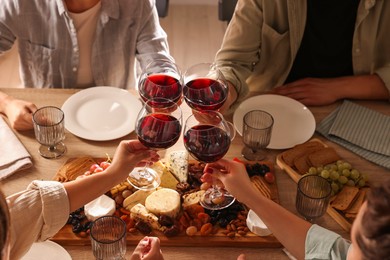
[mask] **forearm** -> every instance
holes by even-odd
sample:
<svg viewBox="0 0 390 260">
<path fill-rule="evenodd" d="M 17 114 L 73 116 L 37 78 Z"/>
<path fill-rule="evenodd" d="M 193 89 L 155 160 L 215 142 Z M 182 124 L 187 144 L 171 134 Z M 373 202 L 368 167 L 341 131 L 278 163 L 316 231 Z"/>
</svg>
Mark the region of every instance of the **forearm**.
<svg viewBox="0 0 390 260">
<path fill-rule="evenodd" d="M 309 222 L 305 221 L 287 210 L 278 204 L 262 196 L 258 193 L 253 193 L 246 196 L 247 199 L 244 203 L 256 213 L 273 233 L 273 234 L 283 245 L 289 251 L 296 257 L 299 259 L 304 259 L 305 253 L 305 244 L 307 233 L 311 226 Z"/>
<path fill-rule="evenodd" d="M 339 98 L 337 99 L 342 99 L 347 98 L 351 99 L 372 100 L 389 100 L 390 96 L 389 90 L 386 88 L 385 84 L 379 76 L 375 74 L 371 75 L 353 76 L 348 77 L 344 77 L 333 79 L 339 84 L 335 84 L 334 90 L 337 94 Z"/>
<path fill-rule="evenodd" d="M 11 98 L 11 97 L 4 93 L 0 91 L 0 113 L 4 113 L 5 114 L 7 104 L 8 104 Z"/>
<path fill-rule="evenodd" d="M 119 183 L 123 181 L 122 175 L 114 173 L 115 172 L 108 168 L 107 170 L 82 178 L 70 182 L 64 183 L 64 187 L 67 192 L 69 201 L 70 209 L 71 212 L 83 206 L 87 203 L 91 201 L 105 193 L 111 188 Z"/>
</svg>

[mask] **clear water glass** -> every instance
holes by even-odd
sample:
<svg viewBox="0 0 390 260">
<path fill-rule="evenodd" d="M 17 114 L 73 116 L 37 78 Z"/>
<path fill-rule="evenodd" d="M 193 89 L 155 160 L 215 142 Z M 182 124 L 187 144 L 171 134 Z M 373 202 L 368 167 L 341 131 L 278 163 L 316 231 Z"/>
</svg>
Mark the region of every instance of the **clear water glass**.
<svg viewBox="0 0 390 260">
<path fill-rule="evenodd" d="M 33 121 L 35 136 L 37 141 L 41 144 L 39 148 L 39 152 L 41 156 L 48 159 L 57 158 L 61 156 L 65 153 L 66 147 L 63 141 L 65 137 L 64 112 L 60 108 L 52 106 L 46 106 L 40 108 L 34 112 L 33 117 Z"/>
<path fill-rule="evenodd" d="M 332 190 L 331 185 L 327 180 L 320 176 L 314 175 L 307 175 L 300 178 L 298 182 L 297 188 L 296 201 L 296 208 L 299 214 L 300 214 L 308 221 L 313 222 L 318 218 L 324 215 L 327 209 Z"/>
<path fill-rule="evenodd" d="M 272 115 L 265 111 L 259 110 L 253 110 L 248 112 L 244 115 L 243 122 L 243 141 L 245 145 L 244 149 L 242 150 L 242 154 L 247 160 L 254 161 L 264 160 L 266 158 L 266 154 L 264 150 L 270 143 L 271 137 L 274 121 Z"/>
<path fill-rule="evenodd" d="M 91 242 L 93 253 L 96 259 L 101 260 L 120 260 L 125 259 L 126 249 L 126 223 L 121 219 L 115 216 L 105 216 L 97 219 L 93 222 L 90 230 L 90 234 Z"/>
</svg>

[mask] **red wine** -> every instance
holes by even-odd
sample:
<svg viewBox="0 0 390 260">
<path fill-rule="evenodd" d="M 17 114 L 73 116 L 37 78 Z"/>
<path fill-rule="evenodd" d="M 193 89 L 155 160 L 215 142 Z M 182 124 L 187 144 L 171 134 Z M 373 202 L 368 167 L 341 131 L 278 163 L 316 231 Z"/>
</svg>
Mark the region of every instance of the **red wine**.
<svg viewBox="0 0 390 260">
<path fill-rule="evenodd" d="M 181 130 L 181 125 L 179 121 L 174 117 L 169 115 L 163 114 L 150 114 L 140 119 L 137 125 L 136 132 L 138 136 L 139 141 L 149 148 L 164 149 L 168 148 L 176 143 L 176 142 L 180 136 Z"/>
<path fill-rule="evenodd" d="M 150 99 L 155 98 L 164 98 L 169 99 L 175 102 L 179 101 L 181 97 L 182 93 L 182 86 L 179 80 L 171 76 L 162 74 L 153 74 L 144 79 L 140 86 L 140 94 L 142 98 L 145 102 Z"/>
<path fill-rule="evenodd" d="M 227 152 L 229 148 L 231 140 L 229 135 L 225 131 L 220 128 L 210 125 L 198 125 L 189 129 L 184 135 L 184 144 L 188 152 L 198 160 L 207 163 L 216 161 L 222 158 Z"/>
<path fill-rule="evenodd" d="M 202 111 L 207 110 L 216 110 L 220 108 L 226 100 L 227 96 L 227 87 L 220 82 L 212 79 L 206 78 L 200 78 L 188 82 L 185 86 L 183 90 L 184 97 L 188 105 L 193 109 Z"/>
</svg>

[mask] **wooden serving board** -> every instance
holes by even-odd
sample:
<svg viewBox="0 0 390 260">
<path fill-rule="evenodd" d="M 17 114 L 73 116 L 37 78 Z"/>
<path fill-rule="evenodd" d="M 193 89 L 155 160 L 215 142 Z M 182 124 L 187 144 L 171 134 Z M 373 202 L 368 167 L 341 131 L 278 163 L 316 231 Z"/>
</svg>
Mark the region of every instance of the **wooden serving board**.
<svg viewBox="0 0 390 260">
<path fill-rule="evenodd" d="M 220 246 L 221 247 L 229 247 L 233 246 L 242 247 L 255 247 L 274 248 L 282 246 L 280 242 L 272 235 L 261 237 L 249 232 L 244 236 L 237 235 L 232 238 L 227 237 L 226 234 L 222 233 L 226 229 L 218 228 L 214 234 L 206 236 L 201 236 L 199 231 L 196 235 L 191 237 L 186 235 L 184 231 L 174 237 L 166 237 L 162 232 L 154 230 L 152 232 L 149 236 L 159 236 L 162 246 L 177 246 L 208 247 Z M 90 240 L 89 236 L 85 237 L 81 237 L 73 232 L 71 225 L 65 225 L 51 240 L 61 245 L 90 245 Z M 140 240 L 145 236 L 139 232 L 135 233 L 131 233 L 127 232 L 127 241 L 128 245 L 137 245 Z M 276 182 L 270 186 L 269 184 L 273 201 L 279 202 L 278 190 Z M 260 163 L 267 164 L 274 172 L 274 167 L 271 162 L 258 162 Z M 62 176 L 65 174 L 63 168 L 57 172 Z M 75 159 L 70 159 L 64 166 L 69 162 L 73 161 Z M 58 176 L 54 176 L 54 179 L 58 179 Z"/>
<path fill-rule="evenodd" d="M 335 209 L 330 205 L 329 205 L 327 209 L 327 213 L 341 226 L 347 231 L 350 231 L 352 224 L 342 213 Z M 277 165 L 289 175 L 293 180 L 293 181 L 297 183 L 298 181 L 303 175 L 302 175 L 296 171 L 286 163 L 284 161 L 282 155 L 284 154 L 282 153 L 277 156 L 276 161 Z M 321 143 L 324 147 L 328 146 L 320 140 L 316 138 L 314 138 L 309 141 L 312 142 L 317 142 Z"/>
</svg>

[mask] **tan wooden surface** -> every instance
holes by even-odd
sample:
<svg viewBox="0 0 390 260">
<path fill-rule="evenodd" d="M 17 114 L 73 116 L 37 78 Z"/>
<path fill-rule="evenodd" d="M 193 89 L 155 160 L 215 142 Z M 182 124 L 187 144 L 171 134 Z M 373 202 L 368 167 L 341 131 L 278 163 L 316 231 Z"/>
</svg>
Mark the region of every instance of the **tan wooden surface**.
<svg viewBox="0 0 390 260">
<path fill-rule="evenodd" d="M 25 189 L 30 182 L 36 179 L 50 180 L 59 168 L 67 159 L 85 155 L 89 155 L 93 157 L 100 157 L 106 153 L 112 156 L 120 140 L 98 142 L 81 139 L 67 132 L 65 143 L 68 148 L 67 153 L 61 158 L 54 160 L 43 159 L 38 153 L 38 144 L 35 139 L 33 131 L 15 133 L 33 157 L 34 166 L 27 170 L 18 172 L 2 181 L 2 188 L 6 195 Z M 173 246 L 162 248 L 166 259 L 236 259 L 240 253 L 245 253 L 248 259 L 288 259 L 281 249 L 226 247 L 178 247 Z M 53 105 L 61 107 L 65 100 L 77 90 L 29 89 L 9 89 L 0 89 L 0 90 L 18 98 L 34 102 L 38 107 L 46 105 Z M 390 171 L 375 165 L 335 144 L 330 142 L 315 134 L 314 136 L 322 140 L 328 145 L 336 148 L 338 153 L 360 171 L 368 173 L 371 182 L 377 182 L 390 178 Z M 276 166 L 275 169 L 279 193 L 280 204 L 290 211 L 296 213 L 294 205 L 295 201 L 296 185 L 290 177 Z M 89 246 L 64 246 L 73 259 L 93 259 L 92 251 Z M 327 214 L 316 223 L 341 234 L 344 238 L 349 238 L 349 234 Z M 310 108 L 318 123 L 339 105 L 334 105 Z M 386 102 L 360 102 L 358 103 L 386 114 L 390 116 L 390 105 Z M 240 135 L 236 136 L 226 157 L 231 158 L 239 156 L 243 145 Z M 276 157 L 283 150 L 269 150 L 268 159 L 274 162 Z M 184 119 L 190 114 L 190 110 L 183 103 Z M 172 149 L 183 149 L 183 145 L 180 140 Z M 134 247 L 129 245 L 127 253 L 128 259 Z M 134 132 L 121 139 L 135 138 Z"/>
</svg>

